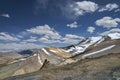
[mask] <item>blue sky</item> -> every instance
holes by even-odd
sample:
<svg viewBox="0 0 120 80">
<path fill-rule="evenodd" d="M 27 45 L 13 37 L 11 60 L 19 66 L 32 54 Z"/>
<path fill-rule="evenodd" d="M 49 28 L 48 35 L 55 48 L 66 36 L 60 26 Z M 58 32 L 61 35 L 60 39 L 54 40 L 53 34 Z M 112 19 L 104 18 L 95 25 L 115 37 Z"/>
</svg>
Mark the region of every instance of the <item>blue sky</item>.
<svg viewBox="0 0 120 80">
<path fill-rule="evenodd" d="M 38 48 L 46 46 L 65 46 L 70 44 L 74 44 L 78 42 L 82 39 L 86 37 L 96 36 L 101 34 L 112 29 L 117 29 L 117 31 L 120 27 L 120 0 L 0 0 L 0 51 L 9 50 L 29 49 L 34 48 Z"/>
</svg>

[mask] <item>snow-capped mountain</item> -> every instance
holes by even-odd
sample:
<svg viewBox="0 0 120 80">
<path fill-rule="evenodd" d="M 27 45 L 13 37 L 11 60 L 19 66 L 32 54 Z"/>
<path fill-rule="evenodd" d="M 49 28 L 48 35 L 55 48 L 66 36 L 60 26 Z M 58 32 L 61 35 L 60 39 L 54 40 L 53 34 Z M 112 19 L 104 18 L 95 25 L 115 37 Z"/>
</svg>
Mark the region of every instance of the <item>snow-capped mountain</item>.
<svg viewBox="0 0 120 80">
<path fill-rule="evenodd" d="M 103 36 L 91 37 L 81 40 L 78 44 L 73 45 L 66 47 L 63 48 L 67 51 L 66 52 L 72 53 L 70 54 L 75 55 L 80 54 L 92 49 L 102 43 L 106 41 L 114 40 L 119 39 L 120 39 L 120 33 L 110 33 L 108 34 Z"/>
<path fill-rule="evenodd" d="M 48 47 L 42 48 L 38 50 L 37 50 L 30 55 L 25 57 L 16 59 L 8 62 L 7 64 L 6 62 L 6 66 L 2 67 L 2 69 L 0 71 L 0 77 L 4 77 L 3 78 L 7 76 L 7 77 L 12 76 L 24 74 L 34 72 L 39 70 L 43 68 L 47 61 L 50 65 L 51 64 L 54 66 L 59 66 L 76 62 L 81 59 L 90 58 L 98 57 L 112 53 L 120 53 L 120 33 L 116 32 L 117 33 L 108 33 L 110 34 L 94 37 L 90 37 L 82 40 L 77 44 L 76 44 L 61 48 L 55 47 Z M 8 72 L 8 68 L 13 68 L 11 69 Z M 74 56 L 74 60 L 73 58 Z"/>
</svg>

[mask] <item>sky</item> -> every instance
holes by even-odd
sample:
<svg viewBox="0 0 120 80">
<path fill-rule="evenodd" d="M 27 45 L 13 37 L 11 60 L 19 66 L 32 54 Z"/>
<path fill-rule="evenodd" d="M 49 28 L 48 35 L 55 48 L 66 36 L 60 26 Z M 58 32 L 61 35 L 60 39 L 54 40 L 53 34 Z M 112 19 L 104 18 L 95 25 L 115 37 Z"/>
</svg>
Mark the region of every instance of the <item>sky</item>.
<svg viewBox="0 0 120 80">
<path fill-rule="evenodd" d="M 60 47 L 78 43 L 80 40 L 89 37 L 94 36 L 98 36 L 106 32 L 114 30 L 120 31 L 120 0 L 0 0 L 0 51 L 18 50 L 31 49 L 39 48 L 49 46 L 58 46 Z"/>
</svg>

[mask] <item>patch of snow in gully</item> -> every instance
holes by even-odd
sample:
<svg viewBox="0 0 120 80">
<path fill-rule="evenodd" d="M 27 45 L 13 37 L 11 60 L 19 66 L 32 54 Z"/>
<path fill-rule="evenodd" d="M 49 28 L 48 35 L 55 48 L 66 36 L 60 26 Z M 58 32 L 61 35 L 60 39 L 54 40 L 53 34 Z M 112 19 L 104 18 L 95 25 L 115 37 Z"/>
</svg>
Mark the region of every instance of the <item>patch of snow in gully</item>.
<svg viewBox="0 0 120 80">
<path fill-rule="evenodd" d="M 46 49 L 42 48 L 42 50 L 46 53 L 44 54 L 51 55 Z"/>
<path fill-rule="evenodd" d="M 83 55 L 83 58 L 96 54 L 107 50 L 112 48 L 116 46 L 117 45 L 112 45 L 110 46 L 105 48 L 97 51 L 95 52 L 90 53 Z"/>
</svg>

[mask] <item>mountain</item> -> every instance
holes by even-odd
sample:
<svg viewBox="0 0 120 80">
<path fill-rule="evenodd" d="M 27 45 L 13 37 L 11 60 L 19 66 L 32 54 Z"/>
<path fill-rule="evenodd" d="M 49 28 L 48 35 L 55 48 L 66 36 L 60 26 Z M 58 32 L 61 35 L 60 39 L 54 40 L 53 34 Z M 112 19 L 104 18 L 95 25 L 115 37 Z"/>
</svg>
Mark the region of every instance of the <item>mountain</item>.
<svg viewBox="0 0 120 80">
<path fill-rule="evenodd" d="M 116 47 L 114 46 L 119 47 L 120 35 L 120 33 L 110 33 L 110 34 L 103 36 L 92 37 L 85 39 L 82 40 L 77 44 L 62 48 L 66 50 L 66 52 L 68 52 L 72 54 L 73 56 L 79 54 L 91 52 L 89 51 L 95 49 L 98 47 L 99 47 L 98 51 L 99 49 L 98 53 L 101 52 L 105 51 L 109 49 L 113 47 L 111 46 Z M 107 49 L 105 50 L 104 49 L 105 47 Z M 93 50 L 96 51 L 97 54 L 97 50 Z M 100 47 L 101 45 L 101 49 Z M 103 51 L 102 49 L 103 48 Z"/>
<path fill-rule="evenodd" d="M 45 73 L 49 72 L 49 71 L 57 69 L 61 69 L 61 68 L 66 70 L 70 66 L 76 67 L 74 66 L 77 64 L 76 68 L 75 72 L 78 68 L 78 66 L 80 65 L 84 65 L 84 61 L 86 65 L 85 66 L 88 66 L 89 60 L 91 61 L 89 65 L 94 63 L 97 64 L 100 62 L 102 63 L 100 64 L 106 64 L 101 62 L 105 60 L 109 60 L 105 62 L 108 63 L 110 63 L 116 65 L 115 67 L 120 66 L 119 62 L 120 60 L 119 58 L 118 60 L 119 53 L 120 55 L 120 33 L 118 32 L 113 32 L 115 33 L 110 33 L 106 35 L 103 35 L 95 37 L 91 37 L 81 40 L 78 44 L 74 44 L 69 46 L 60 48 L 56 47 L 45 47 L 38 50 L 33 51 L 31 55 L 20 58 L 15 59 L 11 61 L 10 61 L 4 65 L 0 67 L 0 79 L 3 79 L 7 77 L 19 75 L 24 75 L 28 73 L 32 73 L 31 74 L 37 71 L 40 71 L 41 74 L 43 69 L 48 69 L 48 71 L 44 70 L 46 71 Z M 108 58 L 111 53 L 114 57 L 113 59 L 112 56 L 109 57 L 114 61 L 109 61 L 110 59 Z M 72 74 L 81 75 L 79 74 L 74 72 L 72 73 L 70 73 L 67 71 L 69 74 L 69 75 Z M 26 53 L 30 51 L 28 49 L 27 51 L 23 51 L 22 53 Z M 107 66 L 101 66 L 107 68 L 110 65 L 105 65 Z M 62 78 L 64 73 L 60 75 L 58 76 L 60 77 L 61 75 L 61 79 Z M 45 74 L 46 75 L 40 74 L 43 75 L 45 77 L 47 77 L 47 75 Z M 37 79 L 31 79 L 32 80 L 39 80 Z M 72 80 L 70 79 L 63 79 L 66 80 Z M 25 80 L 29 80 L 29 79 L 25 79 Z M 69 68 L 73 69 L 72 67 Z M 55 75 L 60 74 L 58 73 Z M 88 61 L 86 62 L 86 59 Z M 78 65 L 78 62 L 80 64 Z M 93 66 L 91 66 L 91 67 L 95 67 Z M 111 67 L 114 68 L 114 67 L 115 66 Z M 98 69 L 100 68 L 101 70 L 100 66 Z M 48 77 L 51 78 L 51 76 Z M 114 58 L 116 59 L 115 61 Z M 92 68 L 88 69 L 89 70 Z M 24 79 L 19 79 L 22 80 Z M 118 56 L 116 56 L 117 54 Z M 84 68 L 84 66 L 82 67 Z M 64 72 L 64 70 L 62 71 Z M 40 79 L 42 79 L 41 77 Z M 12 78 L 11 80 L 13 80 Z M 84 80 L 86 80 L 85 78 Z M 87 75 L 87 72 L 86 73 Z"/>
<path fill-rule="evenodd" d="M 80 60 L 74 63 L 58 66 L 56 67 L 48 64 L 47 63 L 45 67 L 40 70 L 29 74 L 25 74 L 20 76 L 15 76 L 3 79 L 6 80 L 119 80 L 120 74 L 120 53 L 118 54 L 112 54 L 96 58 Z"/>
<path fill-rule="evenodd" d="M 70 54 L 66 52 L 62 49 L 55 47 L 49 47 L 51 48 L 47 47 L 49 48 L 43 48 L 37 51 L 33 54 L 29 56 L 22 58 L 14 60 L 6 64 L 5 66 L 1 67 L 0 74 L 0 79 L 1 77 L 3 78 L 8 76 L 12 76 L 24 74 L 34 72 L 40 70 L 42 67 L 42 65 L 43 67 L 45 62 L 46 64 L 46 61 L 50 63 L 51 64 L 55 65 L 59 65 L 60 63 L 65 61 L 67 58 L 71 57 L 71 54 Z"/>
<path fill-rule="evenodd" d="M 17 59 L 29 56 L 33 54 L 35 53 L 33 52 L 35 52 L 39 49 L 28 49 L 28 50 L 14 51 L 4 51 L 0 52 L 0 64 L 4 64 L 16 59 Z"/>
<path fill-rule="evenodd" d="M 26 50 L 18 51 L 19 54 L 24 55 L 30 55 L 37 51 L 39 49 L 28 49 Z"/>
<path fill-rule="evenodd" d="M 23 56 L 17 53 L 19 52 L 13 51 L 11 52 L 0 52 L 0 64 L 3 64 L 11 61 L 15 59 L 20 58 Z"/>
</svg>

